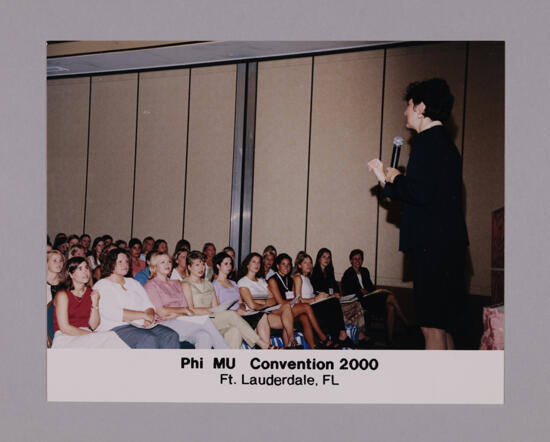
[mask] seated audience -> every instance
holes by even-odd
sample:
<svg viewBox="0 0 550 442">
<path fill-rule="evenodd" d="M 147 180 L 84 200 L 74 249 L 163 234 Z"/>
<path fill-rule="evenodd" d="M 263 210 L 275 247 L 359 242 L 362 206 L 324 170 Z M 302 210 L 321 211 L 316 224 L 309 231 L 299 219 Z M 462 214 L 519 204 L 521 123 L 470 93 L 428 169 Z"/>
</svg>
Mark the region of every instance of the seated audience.
<svg viewBox="0 0 550 442">
<path fill-rule="evenodd" d="M 147 236 L 143 241 L 142 245 L 142 249 L 140 257 L 141 260 L 146 261 L 146 254 L 153 249 L 154 245 L 154 241 L 153 237 L 149 236 Z"/>
<path fill-rule="evenodd" d="M 316 293 L 323 293 L 340 299 L 340 295 L 339 288 L 334 276 L 334 269 L 332 263 L 332 255 L 330 250 L 326 248 L 321 248 L 317 254 L 316 261 L 310 279 L 313 287 Z M 359 330 L 359 346 L 364 347 L 372 346 L 372 340 L 365 335 L 365 329 L 364 312 L 361 305 L 358 301 L 354 301 L 340 305 L 344 316 L 345 323 L 352 324 Z"/>
<path fill-rule="evenodd" d="M 183 290 L 188 303 L 189 308 L 194 314 L 201 315 L 211 315 L 211 308 L 219 305 L 214 288 L 210 282 L 204 279 L 204 276 L 206 267 L 204 254 L 198 251 L 191 251 L 187 257 L 187 266 L 191 275 L 182 282 Z M 242 317 L 232 310 L 214 313 L 212 320 L 231 348 L 236 349 L 240 348 L 243 338 L 250 347 L 257 345 L 263 349 L 269 348 L 269 343 L 260 338 Z"/>
<path fill-rule="evenodd" d="M 285 304 L 296 297 L 293 291 L 293 280 L 290 276 L 292 265 L 290 256 L 285 253 L 277 255 L 275 262 L 277 272 L 268 281 L 268 285 L 278 304 Z M 331 340 L 324 334 L 319 325 L 312 308 L 308 303 L 303 303 L 299 299 L 291 308 L 293 315 L 302 324 L 304 336 L 309 345 L 312 349 L 316 348 L 313 330 L 320 337 L 319 348 L 326 348 L 332 346 Z"/>
<path fill-rule="evenodd" d="M 47 285 L 46 290 L 47 304 L 53 300 L 63 281 L 63 276 L 62 274 L 65 258 L 62 252 L 58 250 L 54 250 L 47 252 L 47 262 L 46 277 Z"/>
<path fill-rule="evenodd" d="M 142 248 L 142 242 L 137 238 L 132 238 L 129 243 L 129 249 L 131 257 L 132 278 L 138 273 L 143 270 L 146 266 L 146 262 L 140 259 L 141 252 Z"/>
<path fill-rule="evenodd" d="M 70 247 L 68 254 L 68 259 L 78 256 L 81 257 L 86 258 L 86 248 L 80 244 L 76 244 Z"/>
<path fill-rule="evenodd" d="M 235 251 L 232 247 L 228 246 L 226 246 L 222 251 L 230 256 L 232 260 L 232 271 L 229 273 L 227 277 L 231 280 L 236 282 L 237 280 L 237 266 L 236 255 Z"/>
<path fill-rule="evenodd" d="M 126 277 L 130 269 L 130 257 L 128 251 L 118 248 L 108 252 L 103 258 L 101 266 L 102 279 L 97 282 L 93 287 L 100 295 L 99 309 L 101 322 L 98 330 L 113 330 L 130 348 L 179 348 L 179 335 L 171 329 L 157 324 L 155 320 L 155 309 L 142 286 L 134 279 Z"/>
<path fill-rule="evenodd" d="M 275 264 L 274 266 L 276 255 L 272 250 L 267 250 L 263 252 L 262 267 L 263 265 L 263 275 L 265 275 L 266 281 L 270 279 L 275 273 Z"/>
<path fill-rule="evenodd" d="M 294 286 L 294 295 L 302 297 L 302 302 L 310 304 L 321 327 L 329 333 L 333 339 L 335 348 L 354 346 L 353 342 L 347 337 L 342 309 L 339 300 L 335 297 L 329 297 L 327 293 L 315 293 L 309 277 L 313 268 L 313 262 L 311 257 L 304 252 L 298 254 L 296 262 L 296 272 L 293 276 Z"/>
<path fill-rule="evenodd" d="M 52 248 L 59 251 L 66 257 L 69 248 L 67 240 L 67 236 L 63 233 L 58 233 L 55 238 L 54 241 Z"/>
<path fill-rule="evenodd" d="M 90 250 L 91 240 L 91 236 L 85 233 L 81 235 L 79 239 L 80 245 L 81 245 L 85 248 L 87 256 Z"/>
<path fill-rule="evenodd" d="M 127 242 L 121 239 L 118 239 L 114 244 L 117 248 L 128 249 L 128 247 Z"/>
<path fill-rule="evenodd" d="M 168 253 L 168 247 L 167 242 L 163 239 L 157 239 L 154 243 L 152 251 L 155 252 Z"/>
<path fill-rule="evenodd" d="M 171 259 L 167 254 L 156 252 L 150 256 L 150 263 L 151 277 L 144 287 L 151 301 L 155 307 L 158 321 L 177 332 L 180 340 L 189 342 L 197 348 L 204 349 L 217 348 L 226 349 L 230 347 L 211 320 L 207 316 L 196 318 L 193 312 L 188 308 L 188 304 L 183 292 L 180 282 L 168 278 L 172 268 Z"/>
<path fill-rule="evenodd" d="M 172 280 L 182 281 L 189 276 L 186 259 L 189 252 L 187 248 L 184 247 L 177 250 L 173 256 L 172 260 L 173 268 L 170 278 Z"/>
<path fill-rule="evenodd" d="M 393 337 L 396 313 L 406 326 L 410 324 L 404 315 L 395 296 L 389 291 L 383 290 L 375 292 L 376 288 L 370 278 L 370 274 L 367 268 L 362 266 L 364 257 L 363 251 L 359 249 L 355 249 L 350 252 L 349 258 L 351 265 L 344 273 L 341 282 L 343 295 L 356 294 L 358 297 L 363 307 L 367 311 L 381 313 L 386 315 L 386 319 L 388 339 L 389 344 L 393 344 Z"/>
<path fill-rule="evenodd" d="M 105 247 L 109 247 L 112 244 L 113 240 L 112 236 L 108 234 L 104 234 L 106 235 L 103 235 L 102 240 L 104 241 L 104 245 Z"/>
<path fill-rule="evenodd" d="M 215 277 L 213 284 L 218 301 L 218 303 L 232 302 L 236 303 L 229 309 L 237 312 L 253 328 L 263 341 L 270 342 L 270 328 L 268 320 L 268 315 L 260 312 L 253 313 L 247 311 L 245 307 L 241 305 L 239 289 L 236 283 L 228 278 L 233 268 L 233 261 L 229 254 L 222 252 L 214 256 L 213 260 Z"/>
<path fill-rule="evenodd" d="M 257 253 L 250 253 L 243 261 L 239 269 L 239 276 L 238 285 L 240 294 L 247 310 L 260 310 L 278 305 L 265 280 L 262 276 L 262 261 L 261 256 Z M 294 318 L 289 304 L 283 304 L 278 308 L 268 313 L 268 322 L 271 329 L 282 330 L 282 336 L 285 348 L 296 349 L 304 348 L 296 342 L 294 338 Z"/>
<path fill-rule="evenodd" d="M 97 291 L 93 291 L 88 285 L 91 275 L 86 259 L 79 256 L 68 260 L 66 265 L 65 280 L 62 289 L 57 292 L 54 301 L 53 324 L 54 336 L 52 348 L 129 348 L 113 331 L 95 332 L 100 322 L 100 317 L 98 309 L 99 295 Z"/>
<path fill-rule="evenodd" d="M 139 282 L 143 287 L 149 279 L 150 275 L 150 267 L 149 269 L 150 262 L 150 258 L 153 253 L 159 253 L 157 252 L 149 251 L 146 256 L 146 267 L 141 271 L 137 273 L 134 277 L 135 280 Z"/>
<path fill-rule="evenodd" d="M 105 245 L 103 237 L 96 237 L 93 242 L 89 258 L 92 266 L 91 271 L 95 270 L 101 264 L 100 260 L 100 256 L 102 253 Z"/>
<path fill-rule="evenodd" d="M 205 264 L 206 264 L 205 276 L 203 277 L 208 281 L 212 281 L 214 275 L 213 264 L 212 260 L 216 253 L 216 249 L 214 243 L 208 242 L 204 244 L 202 252 L 206 258 Z"/>
</svg>

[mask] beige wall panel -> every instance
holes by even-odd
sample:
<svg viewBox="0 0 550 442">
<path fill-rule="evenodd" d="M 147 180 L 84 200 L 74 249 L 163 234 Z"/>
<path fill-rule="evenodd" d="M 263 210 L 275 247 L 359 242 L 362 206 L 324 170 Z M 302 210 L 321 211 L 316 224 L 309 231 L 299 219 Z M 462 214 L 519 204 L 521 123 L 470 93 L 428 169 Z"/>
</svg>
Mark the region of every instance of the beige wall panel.
<svg viewBox="0 0 550 442">
<path fill-rule="evenodd" d="M 382 160 L 386 168 L 390 161 L 393 147 L 392 141 L 395 136 L 404 137 L 405 143 L 401 152 L 399 164 L 404 167 L 408 162 L 412 132 L 405 128 L 405 118 L 403 114 L 406 104 L 403 98 L 406 88 L 409 83 L 435 77 L 440 77 L 446 79 L 455 98 L 452 114 L 449 122 L 454 141 L 460 152 L 461 143 L 466 51 L 466 43 L 445 43 L 439 44 L 387 49 L 382 146 Z M 407 275 L 404 268 L 404 254 L 398 251 L 399 239 L 399 229 L 397 225 L 395 203 L 389 211 L 387 204 L 380 207 L 379 225 L 378 272 L 377 283 L 383 285 L 412 287 L 412 274 Z M 368 182 L 372 185 L 376 182 L 372 173 Z"/>
<path fill-rule="evenodd" d="M 201 249 L 203 244 L 208 241 L 213 242 L 219 250 L 229 244 L 231 198 L 236 82 L 236 65 L 229 66 L 198 68 L 191 71 L 190 111 L 186 201 L 185 214 L 184 235 L 191 243 L 193 249 Z"/>
<path fill-rule="evenodd" d="M 85 195 L 88 130 L 89 92 L 89 77 L 71 79 L 49 80 L 47 84 L 47 229 L 52 241 L 58 232 L 81 234 L 83 229 Z"/>
<path fill-rule="evenodd" d="M 470 292 L 475 294 L 490 295 L 491 289 L 491 212 L 504 206 L 504 43 L 484 43 L 471 43 L 469 53 L 464 150 L 464 169 L 463 174 L 465 189 L 466 219 L 470 241 L 470 253 L 473 272 L 470 283 Z"/>
<path fill-rule="evenodd" d="M 139 91 L 139 107 L 135 189 L 133 235 L 141 239 L 151 234 L 155 239 L 162 238 L 168 242 L 171 252 L 182 235 L 184 202 L 188 96 L 189 69 L 140 74 Z"/>
<path fill-rule="evenodd" d="M 308 155 L 312 58 L 263 62 L 259 64 L 258 75 L 254 180 L 251 250 L 261 253 L 266 245 L 273 244 L 279 252 L 287 252 L 294 258 L 299 250 L 303 250 L 305 243 Z"/>
<path fill-rule="evenodd" d="M 374 274 L 375 256 L 377 200 L 369 191 L 375 184 L 366 171 L 366 161 L 378 156 L 380 141 L 381 107 L 383 67 L 383 50 L 315 57 L 314 74 L 309 197 L 307 241 L 307 251 L 314 257 L 320 247 L 327 247 L 332 250 L 336 276 L 338 280 L 349 265 L 348 254 L 354 247 L 365 250 L 365 264 Z"/>
<path fill-rule="evenodd" d="M 129 239 L 131 227 L 134 169 L 137 88 L 137 74 L 126 74 L 94 77 L 92 81 L 90 130 L 90 145 L 88 173 L 88 187 L 86 217 L 86 231 L 93 236 L 108 233 L 115 239 Z"/>
</svg>

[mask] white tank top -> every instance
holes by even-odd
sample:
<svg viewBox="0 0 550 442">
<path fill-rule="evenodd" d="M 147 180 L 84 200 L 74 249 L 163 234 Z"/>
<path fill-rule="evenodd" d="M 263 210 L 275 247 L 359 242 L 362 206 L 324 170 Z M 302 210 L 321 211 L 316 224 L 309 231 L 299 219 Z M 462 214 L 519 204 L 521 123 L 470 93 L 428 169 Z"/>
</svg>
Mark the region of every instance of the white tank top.
<svg viewBox="0 0 550 442">
<path fill-rule="evenodd" d="M 313 298 L 315 297 L 314 290 L 310 281 L 309 277 L 302 275 L 300 275 L 300 276 L 302 280 L 302 285 L 301 294 L 302 298 L 307 299 Z"/>
</svg>

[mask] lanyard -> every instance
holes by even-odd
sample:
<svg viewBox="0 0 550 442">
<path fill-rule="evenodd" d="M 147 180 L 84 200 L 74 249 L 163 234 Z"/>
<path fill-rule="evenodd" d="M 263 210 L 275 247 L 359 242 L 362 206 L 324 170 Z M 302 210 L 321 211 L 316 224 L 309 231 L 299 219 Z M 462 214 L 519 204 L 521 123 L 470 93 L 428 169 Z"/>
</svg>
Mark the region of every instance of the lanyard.
<svg viewBox="0 0 550 442">
<path fill-rule="evenodd" d="M 288 293 L 289 290 L 287 286 L 283 280 L 278 272 L 277 271 L 277 275 L 279 279 Z"/>
</svg>

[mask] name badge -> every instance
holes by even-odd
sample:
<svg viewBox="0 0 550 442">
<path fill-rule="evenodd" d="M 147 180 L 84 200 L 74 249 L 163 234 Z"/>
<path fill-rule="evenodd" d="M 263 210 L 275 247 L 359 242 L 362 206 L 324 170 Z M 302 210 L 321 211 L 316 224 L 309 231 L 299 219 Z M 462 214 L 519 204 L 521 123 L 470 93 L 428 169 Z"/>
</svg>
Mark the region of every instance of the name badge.
<svg viewBox="0 0 550 442">
<path fill-rule="evenodd" d="M 292 299 L 294 298 L 294 294 L 293 291 L 286 291 L 285 293 L 286 299 Z"/>
</svg>

